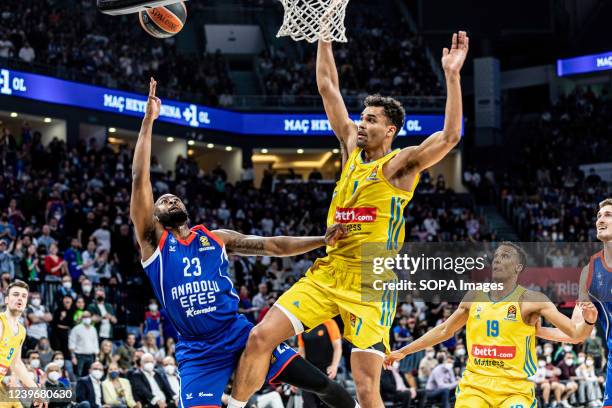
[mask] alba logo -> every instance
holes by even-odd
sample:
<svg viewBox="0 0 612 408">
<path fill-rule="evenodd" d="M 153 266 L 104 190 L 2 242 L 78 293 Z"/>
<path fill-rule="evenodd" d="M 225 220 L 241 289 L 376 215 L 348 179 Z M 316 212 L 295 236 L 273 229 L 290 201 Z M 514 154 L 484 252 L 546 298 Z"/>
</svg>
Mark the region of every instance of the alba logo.
<svg viewBox="0 0 612 408">
<path fill-rule="evenodd" d="M 360 208 L 337 208 L 335 215 L 335 221 L 339 223 L 372 222 L 376 221 L 376 208 L 372 207 L 362 207 Z"/>
<path fill-rule="evenodd" d="M 516 352 L 516 346 L 506 346 L 484 345 L 473 345 L 472 348 L 471 353 L 473 357 L 487 358 L 507 360 L 515 358 Z"/>
</svg>

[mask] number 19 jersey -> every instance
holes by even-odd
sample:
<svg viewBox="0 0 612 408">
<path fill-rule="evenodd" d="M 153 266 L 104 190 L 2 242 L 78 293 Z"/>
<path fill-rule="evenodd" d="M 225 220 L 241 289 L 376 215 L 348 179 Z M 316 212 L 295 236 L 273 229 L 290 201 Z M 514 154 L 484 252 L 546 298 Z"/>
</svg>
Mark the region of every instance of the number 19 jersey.
<svg viewBox="0 0 612 408">
<path fill-rule="evenodd" d="M 191 235 L 185 240 L 179 239 L 167 230 L 162 234 L 158 247 L 153 255 L 143 263 L 143 267 L 152 284 L 156 297 L 167 311 L 170 320 L 182 339 L 205 339 L 217 336 L 237 320 L 241 318 L 238 314 L 238 306 L 239 298 L 228 275 L 228 258 L 222 241 L 202 225 L 197 225 L 191 229 Z"/>
<path fill-rule="evenodd" d="M 526 289 L 518 285 L 507 297 L 497 302 L 490 301 L 487 294 L 481 293 L 471 305 L 466 328 L 468 359 L 466 370 L 468 372 L 490 377 L 505 378 L 515 380 L 525 380 L 535 374 L 537 367 L 537 360 L 535 350 L 535 326 L 527 325 L 522 319 L 519 300 Z"/>
</svg>

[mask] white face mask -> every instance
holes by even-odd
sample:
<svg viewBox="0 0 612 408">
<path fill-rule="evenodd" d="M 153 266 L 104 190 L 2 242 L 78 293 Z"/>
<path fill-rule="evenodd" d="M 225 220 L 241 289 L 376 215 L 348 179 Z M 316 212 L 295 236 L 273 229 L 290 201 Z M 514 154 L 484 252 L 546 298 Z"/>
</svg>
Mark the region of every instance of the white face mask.
<svg viewBox="0 0 612 408">
<path fill-rule="evenodd" d="M 551 355 L 552 353 L 552 348 L 544 348 L 544 355 Z"/>
<path fill-rule="evenodd" d="M 453 368 L 453 363 L 445 363 L 445 367 L 449 370 L 452 370 Z"/>
<path fill-rule="evenodd" d="M 149 308 L 151 312 L 156 312 L 158 309 L 158 305 L 156 304 L 151 304 L 150 303 Z"/>
<path fill-rule="evenodd" d="M 38 359 L 34 359 L 30 361 L 30 365 L 31 367 L 36 369 L 40 367 L 40 360 Z"/>
<path fill-rule="evenodd" d="M 545 368 L 546 366 L 546 362 L 544 361 L 539 361 L 538 366 L 541 368 Z"/>
<path fill-rule="evenodd" d="M 38 298 L 34 298 L 31 300 L 31 304 L 36 307 L 40 306 L 41 302 L 42 301 Z"/>
<path fill-rule="evenodd" d="M 64 282 L 63 281 L 62 286 L 67 289 L 71 289 L 72 287 L 72 283 L 70 282 Z"/>
<path fill-rule="evenodd" d="M 464 349 L 457 349 L 456 351 L 456 355 L 460 357 L 464 356 L 466 352 L 466 350 Z"/>
<path fill-rule="evenodd" d="M 63 368 L 64 366 L 64 361 L 62 358 L 61 360 L 57 359 L 59 360 L 54 360 L 53 363 L 57 365 L 58 365 L 59 368 Z"/>
<path fill-rule="evenodd" d="M 567 359 L 566 358 L 565 363 L 567 366 L 572 366 L 573 364 L 573 359 Z"/>
<path fill-rule="evenodd" d="M 168 366 L 164 366 L 164 371 L 165 371 L 167 375 L 174 375 L 175 371 L 176 371 L 176 367 L 172 365 L 166 365 Z"/>
<path fill-rule="evenodd" d="M 100 380 L 103 377 L 104 373 L 102 370 L 99 370 L 95 369 L 97 370 L 92 370 L 91 374 L 96 380 Z"/>
<path fill-rule="evenodd" d="M 82 322 L 86 325 L 90 325 L 91 323 L 91 318 L 83 318 Z"/>
<path fill-rule="evenodd" d="M 594 365 L 594 361 L 592 360 L 587 360 L 586 362 L 586 366 L 589 367 L 590 367 Z"/>
<path fill-rule="evenodd" d="M 91 286 L 87 285 L 86 285 L 82 287 L 84 293 L 89 294 L 91 292 L 92 288 Z"/>
<path fill-rule="evenodd" d="M 585 358 L 583 357 L 578 357 L 578 364 L 583 364 L 585 362 Z"/>
<path fill-rule="evenodd" d="M 563 350 L 566 352 L 570 352 L 572 349 L 572 347 L 568 345 L 564 345 L 566 346 L 563 346 Z"/>
<path fill-rule="evenodd" d="M 434 358 L 435 356 L 435 352 L 427 352 L 426 355 L 429 358 Z"/>
<path fill-rule="evenodd" d="M 60 377 L 61 377 L 60 373 L 56 371 L 53 371 L 48 374 L 48 379 L 52 381 L 53 382 L 57 382 Z"/>
<path fill-rule="evenodd" d="M 155 364 L 151 362 L 150 362 L 143 364 L 143 369 L 148 372 L 150 373 L 154 371 Z"/>
</svg>

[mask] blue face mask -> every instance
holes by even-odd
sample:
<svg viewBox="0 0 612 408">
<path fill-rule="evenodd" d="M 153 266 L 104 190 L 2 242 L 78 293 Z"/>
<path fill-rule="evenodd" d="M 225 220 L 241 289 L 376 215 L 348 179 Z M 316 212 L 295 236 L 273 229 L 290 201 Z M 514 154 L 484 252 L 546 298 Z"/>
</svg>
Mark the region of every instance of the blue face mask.
<svg viewBox="0 0 612 408">
<path fill-rule="evenodd" d="M 115 379 L 119 377 L 119 372 L 117 371 L 114 371 L 110 372 L 110 377 L 111 379 Z"/>
</svg>

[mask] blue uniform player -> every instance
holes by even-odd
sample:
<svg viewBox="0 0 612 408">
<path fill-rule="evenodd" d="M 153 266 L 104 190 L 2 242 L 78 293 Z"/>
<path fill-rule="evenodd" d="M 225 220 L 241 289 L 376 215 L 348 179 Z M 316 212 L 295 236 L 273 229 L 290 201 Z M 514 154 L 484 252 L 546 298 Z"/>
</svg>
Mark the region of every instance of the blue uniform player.
<svg viewBox="0 0 612 408">
<path fill-rule="evenodd" d="M 612 336 L 611 332 L 612 312 L 612 197 L 602 201 L 599 205 L 596 222 L 597 239 L 603 242 L 603 250 L 597 253 L 590 258 L 588 265 L 583 268 L 580 279 L 579 300 L 592 302 L 597 311 L 595 315 L 601 326 L 607 343 L 608 351 L 607 370 L 603 406 L 608 408 L 612 408 Z M 550 340 L 565 342 L 572 342 L 555 329 L 545 328 L 538 328 L 537 336 Z M 582 318 L 575 308 L 572 320 L 578 320 Z M 595 324 L 595 319 L 589 319 L 588 324 Z"/>
<path fill-rule="evenodd" d="M 156 82 L 152 79 L 146 110 L 135 151 L 132 168 L 133 178 L 130 212 L 141 251 L 143 267 L 152 284 L 156 296 L 178 334 L 176 357 L 179 366 L 180 392 L 179 407 L 219 407 L 224 390 L 233 372 L 253 326 L 243 315 L 238 314 L 239 298 L 228 275 L 228 253 L 247 255 L 293 256 L 325 245 L 333 245 L 347 233 L 341 225 L 329 228 L 325 237 L 262 237 L 248 236 L 229 230 L 208 231 L 202 224 L 188 228 L 188 213 L 181 199 L 171 194 L 162 195 L 154 204 L 149 172 L 150 166 L 152 126 L 160 111 L 161 102 L 155 95 Z M 280 344 L 273 353 L 267 380 L 271 382 L 285 382 L 316 393 L 330 406 L 352 408 L 356 404 L 346 391 L 300 357 L 288 345 Z"/>
</svg>

